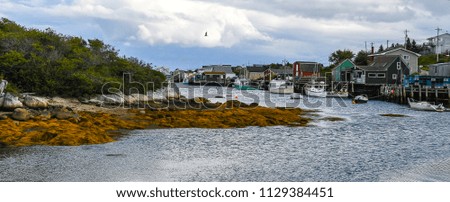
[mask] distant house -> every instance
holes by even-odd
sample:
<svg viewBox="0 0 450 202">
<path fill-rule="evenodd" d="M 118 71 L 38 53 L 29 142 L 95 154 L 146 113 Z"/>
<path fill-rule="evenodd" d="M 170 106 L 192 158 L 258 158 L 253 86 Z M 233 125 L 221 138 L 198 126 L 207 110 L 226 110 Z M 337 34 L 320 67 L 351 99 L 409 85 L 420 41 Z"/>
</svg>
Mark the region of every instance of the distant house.
<svg viewBox="0 0 450 202">
<path fill-rule="evenodd" d="M 438 36 L 436 36 L 429 38 L 428 39 L 429 44 L 433 53 L 444 54 L 444 53 L 447 54 L 450 52 L 450 35 L 449 33 L 445 33 Z M 436 46 L 439 45 L 438 47 Z"/>
<path fill-rule="evenodd" d="M 187 79 L 187 75 L 185 71 L 184 70 L 176 69 L 176 70 L 172 72 L 172 77 L 175 83 L 176 82 L 182 82 L 186 77 Z"/>
<path fill-rule="evenodd" d="M 202 68 L 204 72 L 211 72 L 220 73 L 224 73 L 225 77 L 225 79 L 230 79 L 234 77 L 236 77 L 236 75 L 232 70 L 232 69 L 231 65 L 211 65 L 209 66 L 203 66 L 203 68 Z"/>
<path fill-rule="evenodd" d="M 265 79 L 270 74 L 275 75 L 275 77 L 280 78 L 284 78 L 282 79 L 288 78 L 292 78 L 293 68 L 285 66 L 286 67 L 276 68 L 278 69 L 273 68 L 269 68 L 264 71 Z"/>
<path fill-rule="evenodd" d="M 316 62 L 296 61 L 298 62 L 294 62 L 293 67 L 293 74 L 294 78 L 311 77 L 319 77 L 320 75 L 320 71 L 322 66 L 323 65 Z"/>
<path fill-rule="evenodd" d="M 374 61 L 367 66 L 356 66 L 353 71 L 352 77 L 353 81 L 358 84 L 373 85 L 396 84 L 401 84 L 403 75 L 409 75 L 410 71 L 407 65 L 402 58 L 398 55 L 386 55 L 382 56 L 375 57 Z"/>
<path fill-rule="evenodd" d="M 247 67 L 245 72 L 246 74 L 246 78 L 250 80 L 254 80 L 263 79 L 265 75 L 264 74 L 265 70 L 269 69 L 268 68 L 268 66 L 260 65 L 253 65 L 255 66 Z"/>
<path fill-rule="evenodd" d="M 446 77 L 450 76 L 450 63 L 438 63 L 440 64 L 429 65 L 429 75 L 432 76 L 441 76 Z"/>
<path fill-rule="evenodd" d="M 350 59 L 346 59 L 334 68 L 333 69 L 332 71 L 333 81 L 338 81 L 336 82 L 345 81 L 350 81 L 351 79 L 351 75 L 352 69 L 356 66 Z"/>
<path fill-rule="evenodd" d="M 388 55 L 397 56 L 401 56 L 402 59 L 409 69 L 411 74 L 420 72 L 419 71 L 419 67 L 418 60 L 421 55 L 412 51 L 408 50 L 404 48 L 397 48 L 390 50 L 380 53 L 372 55 L 369 55 L 375 57 Z"/>
</svg>

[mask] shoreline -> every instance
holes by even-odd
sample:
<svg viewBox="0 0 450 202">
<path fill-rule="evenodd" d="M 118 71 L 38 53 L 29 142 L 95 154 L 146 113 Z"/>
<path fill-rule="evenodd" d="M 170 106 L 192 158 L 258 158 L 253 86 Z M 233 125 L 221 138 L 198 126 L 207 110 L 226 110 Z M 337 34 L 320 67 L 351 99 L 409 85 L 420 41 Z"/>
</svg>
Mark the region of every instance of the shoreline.
<svg viewBox="0 0 450 202">
<path fill-rule="evenodd" d="M 75 99 L 51 98 L 48 106 L 58 109 L 51 111 L 52 115 L 43 117 L 42 114 L 49 114 L 48 109 L 43 109 L 37 113 L 32 110 L 37 115 L 25 121 L 18 121 L 11 118 L 13 112 L 0 112 L 0 114 L 7 115 L 0 122 L 1 131 L 0 136 L 0 147 L 44 145 L 55 146 L 75 146 L 93 144 L 101 144 L 115 141 L 120 137 L 128 134 L 130 130 L 149 129 L 182 128 L 241 128 L 251 126 L 257 126 L 261 127 L 281 125 L 285 126 L 298 127 L 306 126 L 311 119 L 304 116 L 308 111 L 297 108 L 290 109 L 261 107 L 254 104 L 248 105 L 235 100 L 224 103 L 209 103 L 207 99 L 201 98 L 179 100 L 171 99 L 166 101 L 166 106 L 162 108 L 160 102 L 149 101 L 145 103 L 144 108 L 106 107 L 83 103 Z"/>
</svg>

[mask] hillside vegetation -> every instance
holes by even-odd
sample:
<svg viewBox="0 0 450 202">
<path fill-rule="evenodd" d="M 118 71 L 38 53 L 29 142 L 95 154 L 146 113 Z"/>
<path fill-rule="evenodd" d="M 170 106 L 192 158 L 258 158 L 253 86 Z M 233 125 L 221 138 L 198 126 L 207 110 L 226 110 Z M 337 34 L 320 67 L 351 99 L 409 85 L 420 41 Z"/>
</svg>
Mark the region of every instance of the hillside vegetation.
<svg viewBox="0 0 450 202">
<path fill-rule="evenodd" d="M 156 89 L 161 87 L 161 83 L 165 80 L 164 75 L 159 72 L 152 70 L 150 65 L 136 58 L 131 57 L 119 56 L 118 51 L 111 46 L 97 39 L 84 40 L 83 38 L 63 35 L 57 33 L 51 29 L 40 30 L 21 26 L 5 18 L 0 18 L 0 79 L 8 80 L 9 84 L 8 91 L 32 92 L 40 95 L 74 97 L 98 94 L 110 87 L 121 89 L 126 93 L 144 93 L 148 90 Z M 151 82 L 156 83 L 153 85 L 140 85 L 136 82 L 145 84 Z M 124 80 L 125 73 L 125 85 L 121 85 Z M 129 89 L 135 89 L 130 92 Z"/>
</svg>

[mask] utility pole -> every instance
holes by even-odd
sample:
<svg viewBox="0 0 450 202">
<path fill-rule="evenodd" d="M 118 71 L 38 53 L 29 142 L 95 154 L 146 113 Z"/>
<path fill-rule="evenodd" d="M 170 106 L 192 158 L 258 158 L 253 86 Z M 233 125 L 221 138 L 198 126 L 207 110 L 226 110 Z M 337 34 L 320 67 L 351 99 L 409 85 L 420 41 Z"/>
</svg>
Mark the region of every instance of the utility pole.
<svg viewBox="0 0 450 202">
<path fill-rule="evenodd" d="M 442 29 L 438 27 L 436 29 L 437 33 L 436 40 L 436 48 L 437 62 L 439 62 L 439 54 L 438 50 L 439 44 L 439 33 Z"/>
<path fill-rule="evenodd" d="M 389 40 L 387 40 L 386 50 L 389 49 Z"/>
</svg>

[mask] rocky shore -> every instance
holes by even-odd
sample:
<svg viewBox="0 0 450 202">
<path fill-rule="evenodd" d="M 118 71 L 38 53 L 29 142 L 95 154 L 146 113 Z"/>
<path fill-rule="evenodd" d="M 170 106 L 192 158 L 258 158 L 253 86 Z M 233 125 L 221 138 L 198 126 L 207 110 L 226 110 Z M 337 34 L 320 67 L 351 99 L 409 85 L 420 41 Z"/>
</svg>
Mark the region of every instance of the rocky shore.
<svg viewBox="0 0 450 202">
<path fill-rule="evenodd" d="M 302 117 L 306 112 L 300 109 L 280 109 L 260 107 L 256 104 L 248 105 L 235 100 L 224 103 L 211 103 L 205 98 L 188 99 L 184 98 L 175 98 L 155 100 L 143 95 L 118 96 L 114 95 L 102 95 L 87 99 L 45 98 L 28 95 L 17 97 L 6 94 L 0 102 L 0 146 L 60 145 L 71 146 L 90 144 L 100 144 L 114 141 L 129 130 L 142 129 L 181 128 L 231 128 L 253 126 L 273 126 L 277 125 L 294 126 L 306 126 L 310 119 Z"/>
</svg>

